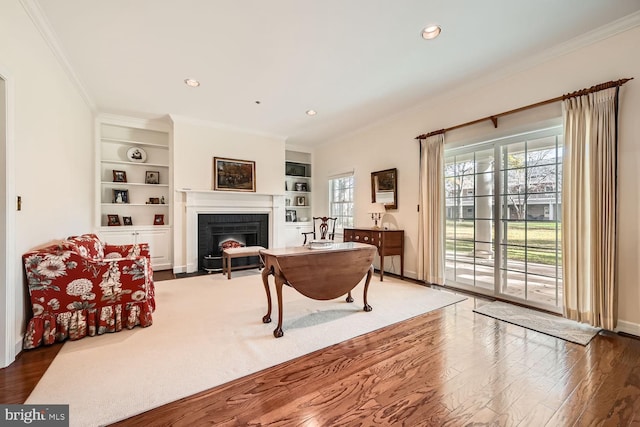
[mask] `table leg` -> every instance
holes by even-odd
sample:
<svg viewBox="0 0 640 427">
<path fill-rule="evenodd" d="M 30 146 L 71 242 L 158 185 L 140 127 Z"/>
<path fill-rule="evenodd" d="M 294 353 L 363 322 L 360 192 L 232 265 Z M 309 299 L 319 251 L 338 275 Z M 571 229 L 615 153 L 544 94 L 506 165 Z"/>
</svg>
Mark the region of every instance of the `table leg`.
<svg viewBox="0 0 640 427">
<path fill-rule="evenodd" d="M 278 304 L 278 311 L 279 309 L 278 318 L 278 324 L 275 330 L 273 331 L 274 337 L 278 338 L 283 336 L 282 324 L 283 320 L 283 311 L 282 290 L 285 282 L 281 276 L 277 274 L 274 274 Z"/>
<path fill-rule="evenodd" d="M 352 298 L 351 291 L 350 292 L 349 290 L 348 295 L 346 299 L 346 302 L 351 303 L 355 300 Z"/>
<path fill-rule="evenodd" d="M 374 268 L 372 264 L 369 270 L 368 270 L 364 288 L 364 297 L 363 295 L 364 303 L 364 311 L 368 312 L 372 311 L 372 307 L 368 304 L 367 299 L 368 288 L 374 271 Z"/>
<path fill-rule="evenodd" d="M 380 281 L 383 281 L 384 271 L 384 255 L 380 255 Z"/>
<path fill-rule="evenodd" d="M 271 318 L 272 302 L 269 288 L 268 277 L 272 273 L 272 269 L 264 268 L 261 273 L 263 282 L 267 297 L 268 308 L 267 313 L 262 319 L 263 323 L 271 323 Z"/>
</svg>

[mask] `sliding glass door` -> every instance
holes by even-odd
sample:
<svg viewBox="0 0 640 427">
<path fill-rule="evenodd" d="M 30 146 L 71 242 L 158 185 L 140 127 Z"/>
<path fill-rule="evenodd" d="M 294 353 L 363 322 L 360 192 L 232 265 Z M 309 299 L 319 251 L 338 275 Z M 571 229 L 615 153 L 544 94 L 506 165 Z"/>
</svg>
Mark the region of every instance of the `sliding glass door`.
<svg viewBox="0 0 640 427">
<path fill-rule="evenodd" d="M 516 301 L 556 311 L 562 309 L 561 227 L 562 129 L 558 127 L 457 149 L 446 150 L 445 159 L 446 233 L 446 279 L 448 285 Z"/>
</svg>

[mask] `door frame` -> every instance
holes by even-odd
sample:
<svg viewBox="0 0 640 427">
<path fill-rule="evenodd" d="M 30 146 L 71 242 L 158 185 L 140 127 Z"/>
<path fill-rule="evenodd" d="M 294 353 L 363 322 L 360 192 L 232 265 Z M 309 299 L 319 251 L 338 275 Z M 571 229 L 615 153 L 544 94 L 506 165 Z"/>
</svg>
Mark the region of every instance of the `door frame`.
<svg viewBox="0 0 640 427">
<path fill-rule="evenodd" d="M 14 80 L 8 71 L 0 64 L 0 84 L 4 90 L 0 90 L 0 101 L 4 106 L 4 113 L 0 118 L 0 155 L 4 168 L 4 174 L 0 173 L 0 203 L 4 218 L 0 223 L 0 235 L 4 243 L 0 248 L 0 294 L 3 298 L 3 307 L 4 317 L 0 319 L 0 340 L 2 344 L 0 356 L 0 367 L 5 367 L 11 364 L 20 350 L 20 347 L 16 340 L 16 269 L 18 264 L 15 260 L 16 245 L 15 234 L 16 214 L 13 207 L 16 200 L 15 193 L 14 111 Z"/>
</svg>

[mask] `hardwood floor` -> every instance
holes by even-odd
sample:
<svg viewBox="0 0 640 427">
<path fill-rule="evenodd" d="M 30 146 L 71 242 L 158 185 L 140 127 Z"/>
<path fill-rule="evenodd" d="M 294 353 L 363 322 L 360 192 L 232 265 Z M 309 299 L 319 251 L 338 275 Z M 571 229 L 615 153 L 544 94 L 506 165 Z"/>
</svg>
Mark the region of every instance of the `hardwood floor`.
<svg viewBox="0 0 640 427">
<path fill-rule="evenodd" d="M 124 426 L 276 425 L 351 426 L 391 425 L 434 426 L 494 425 L 503 426 L 640 426 L 640 340 L 603 332 L 584 347 L 474 313 L 474 304 L 484 304 L 481 300 L 470 298 L 465 301 L 344 342 L 136 416 L 116 424 Z M 45 365 L 49 356 L 43 355 L 42 361 L 30 360 L 31 368 L 22 374 L 4 376 L 0 396 L 5 404 L 11 389 L 28 388 L 27 384 L 33 381 L 28 374 L 37 364 Z M 44 349 L 26 352 L 21 359 L 28 355 L 51 351 Z"/>
<path fill-rule="evenodd" d="M 56 343 L 56 344 L 32 350 L 22 352 L 17 356 L 15 361 L 9 366 L 0 370 L 0 403 L 7 404 L 22 404 L 27 398 L 59 351 L 62 347 L 63 343 Z"/>
<path fill-rule="evenodd" d="M 584 347 L 471 312 L 478 300 L 471 299 L 353 339 L 275 367 L 164 406 L 116 424 L 126 426 L 169 425 L 316 425 L 320 426 L 357 425 L 459 426 L 466 425 L 533 426 L 640 425 L 640 341 L 610 333 L 602 333 Z"/>
</svg>

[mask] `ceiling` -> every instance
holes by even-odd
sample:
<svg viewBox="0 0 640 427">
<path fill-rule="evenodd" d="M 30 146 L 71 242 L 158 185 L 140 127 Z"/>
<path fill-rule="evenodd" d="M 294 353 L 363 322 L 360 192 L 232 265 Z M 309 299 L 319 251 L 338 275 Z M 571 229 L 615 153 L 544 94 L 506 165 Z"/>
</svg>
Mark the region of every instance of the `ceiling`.
<svg viewBox="0 0 640 427">
<path fill-rule="evenodd" d="M 493 75 L 577 37 L 640 10 L 639 0 L 455 0 L 108 0 L 23 0 L 33 11 L 79 83 L 90 103 L 100 112 L 157 118 L 170 114 L 283 137 L 291 144 L 308 145 L 320 143 L 369 125 L 461 85 Z M 442 25 L 442 35 L 433 41 L 422 40 L 421 29 L 430 24 Z M 183 83 L 186 78 L 199 79 L 201 87 L 189 88 Z M 314 117 L 304 114 L 309 108 L 318 111 Z"/>
</svg>

